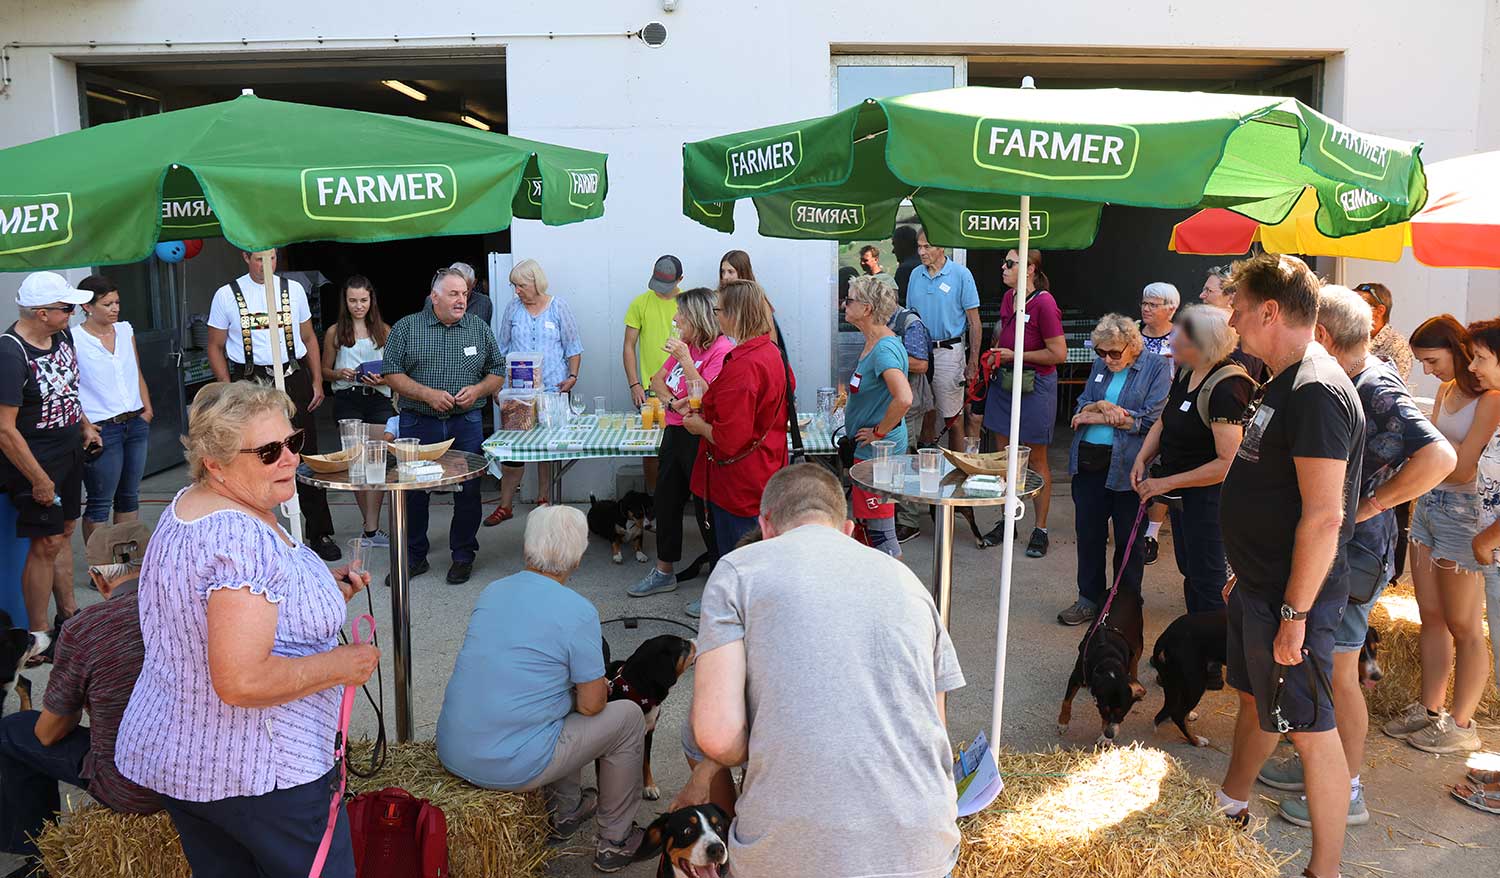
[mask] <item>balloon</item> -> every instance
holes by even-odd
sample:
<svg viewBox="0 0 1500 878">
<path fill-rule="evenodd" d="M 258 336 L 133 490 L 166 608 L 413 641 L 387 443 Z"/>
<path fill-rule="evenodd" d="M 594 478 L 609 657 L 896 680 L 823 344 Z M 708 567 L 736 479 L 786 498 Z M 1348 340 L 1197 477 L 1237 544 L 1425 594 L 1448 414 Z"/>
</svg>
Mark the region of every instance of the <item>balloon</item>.
<svg viewBox="0 0 1500 878">
<path fill-rule="evenodd" d="M 189 260 L 196 257 L 202 251 L 204 244 L 203 240 L 199 239 L 190 239 L 182 242 L 186 247 L 185 258 Z"/>
<path fill-rule="evenodd" d="M 183 242 L 179 241 L 157 243 L 154 254 L 162 261 L 168 263 L 176 263 L 182 261 L 186 255 L 186 248 Z"/>
</svg>

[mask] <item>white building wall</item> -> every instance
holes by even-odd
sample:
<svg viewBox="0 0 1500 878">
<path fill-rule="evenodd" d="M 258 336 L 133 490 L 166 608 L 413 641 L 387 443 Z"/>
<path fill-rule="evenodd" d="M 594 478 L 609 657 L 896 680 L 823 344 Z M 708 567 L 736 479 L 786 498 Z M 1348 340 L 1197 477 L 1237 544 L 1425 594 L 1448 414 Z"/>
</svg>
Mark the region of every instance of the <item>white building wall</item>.
<svg viewBox="0 0 1500 878">
<path fill-rule="evenodd" d="M 514 226 L 514 251 L 546 265 L 556 292 L 569 298 L 585 322 L 584 393 L 625 398 L 619 352 L 625 303 L 642 290 L 655 256 L 670 251 L 684 259 L 688 284 L 711 284 L 720 253 L 735 247 L 750 251 L 794 348 L 794 364 L 805 387 L 829 381 L 833 249 L 827 244 L 760 239 L 748 204 L 738 214 L 741 231 L 730 237 L 698 227 L 680 214 L 680 143 L 720 133 L 824 113 L 832 109 L 830 46 L 912 46 L 947 55 L 1007 45 L 1190 47 L 1328 52 L 1324 110 L 1352 126 L 1393 136 L 1426 140 L 1428 161 L 1500 146 L 1497 6 L 1489 0 L 1438 0 L 1415 10 L 1407 0 L 1264 0 L 1250 5 L 1201 0 L 940 0 L 926 5 L 894 0 L 680 0 L 678 11 L 663 13 L 660 0 L 570 0 L 562 3 L 450 0 L 421 4 L 391 0 L 261 0 L 253 4 L 159 0 L 5 0 L 0 13 L 0 42 L 139 42 L 91 51 L 83 46 L 10 49 L 10 85 L 0 100 L 0 148 L 78 127 L 74 61 L 95 54 L 160 56 L 207 49 L 228 55 L 291 49 L 319 52 L 303 41 L 240 46 L 240 38 L 280 40 L 401 34 L 403 50 L 419 46 L 472 48 L 474 40 L 413 40 L 421 35 L 624 32 L 658 19 L 668 25 L 669 41 L 657 50 L 623 38 L 480 38 L 506 48 L 511 133 L 610 152 L 611 189 L 604 220 L 558 229 L 522 222 Z M 1470 272 L 1427 270 L 1409 259 L 1398 265 L 1351 263 L 1343 270 L 1346 281 L 1381 280 L 1397 291 L 1396 324 L 1408 332 L 1421 317 L 1443 310 L 1474 319 L 1497 311 L 1495 278 Z M 16 277 L 0 275 L 0 319 L 9 319 Z M 370 39 L 368 55 L 390 48 L 389 39 Z"/>
</svg>

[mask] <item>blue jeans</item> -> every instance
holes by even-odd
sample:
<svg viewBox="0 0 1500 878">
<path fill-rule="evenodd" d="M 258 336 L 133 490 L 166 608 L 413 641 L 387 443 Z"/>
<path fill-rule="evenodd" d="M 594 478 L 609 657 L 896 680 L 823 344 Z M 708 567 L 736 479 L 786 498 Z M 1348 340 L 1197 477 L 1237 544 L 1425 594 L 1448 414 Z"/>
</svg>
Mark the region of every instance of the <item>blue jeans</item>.
<svg viewBox="0 0 1500 878">
<path fill-rule="evenodd" d="M 206 802 L 189 802 L 162 796 L 163 804 L 180 838 L 182 848 L 194 875 L 218 878 L 306 878 L 328 824 L 330 801 L 337 784 L 335 769 L 316 781 L 255 796 L 241 796 Z M 346 809 L 341 806 L 321 878 L 354 878 L 356 872 Z"/>
<path fill-rule="evenodd" d="M 7 853 L 34 857 L 38 852 L 30 839 L 42 831 L 45 821 L 55 818 L 60 809 L 59 782 L 86 789 L 88 783 L 80 777 L 84 758 L 92 745 L 88 727 L 77 728 L 52 747 L 41 745 L 34 730 L 39 711 L 24 711 L 11 714 L 0 721 L 0 846 Z"/>
<path fill-rule="evenodd" d="M 1112 523 L 1114 540 L 1113 565 L 1118 576 L 1128 538 L 1140 504 L 1139 496 L 1133 492 L 1112 491 L 1106 487 L 1107 472 L 1089 473 L 1079 472 L 1072 477 L 1072 494 L 1075 504 L 1075 527 L 1077 539 L 1077 578 L 1079 598 L 1097 608 L 1102 607 L 1109 589 L 1105 556 L 1108 531 Z M 1132 549 L 1121 580 L 1120 592 L 1140 594 L 1144 567 L 1144 554 L 1141 543 L 1144 533 L 1143 527 L 1136 534 L 1137 545 Z"/>
<path fill-rule="evenodd" d="M 1183 588 L 1187 613 L 1211 612 L 1225 609 L 1222 590 L 1228 576 L 1221 529 L 1219 523 L 1220 485 L 1180 489 L 1181 509 L 1173 508 L 1170 512 L 1175 557 L 1178 568 L 1183 577 Z"/>
<path fill-rule="evenodd" d="M 708 506 L 718 553 L 721 558 L 733 550 L 741 538 L 758 527 L 758 518 L 735 515 L 710 502 Z"/>
<path fill-rule="evenodd" d="M 406 411 L 400 414 L 400 437 L 417 438 L 423 445 L 454 439 L 453 450 L 480 454 L 483 437 L 480 409 L 475 409 L 467 413 L 443 419 Z M 449 547 L 453 562 L 473 563 L 478 547 L 477 533 L 481 523 L 480 480 L 476 478 L 466 481 L 454 496 L 454 510 L 449 533 Z M 429 493 L 424 491 L 406 491 L 401 493 L 407 503 L 409 564 L 414 565 L 426 559 L 430 546 L 428 536 L 429 512 Z"/>
<path fill-rule="evenodd" d="M 86 495 L 85 518 L 91 522 L 104 523 L 110 519 L 111 505 L 116 513 L 136 512 L 139 507 L 139 488 L 146 461 L 150 425 L 138 416 L 123 423 L 104 423 L 99 426 L 103 449 L 99 457 L 86 465 L 84 476 Z"/>
</svg>

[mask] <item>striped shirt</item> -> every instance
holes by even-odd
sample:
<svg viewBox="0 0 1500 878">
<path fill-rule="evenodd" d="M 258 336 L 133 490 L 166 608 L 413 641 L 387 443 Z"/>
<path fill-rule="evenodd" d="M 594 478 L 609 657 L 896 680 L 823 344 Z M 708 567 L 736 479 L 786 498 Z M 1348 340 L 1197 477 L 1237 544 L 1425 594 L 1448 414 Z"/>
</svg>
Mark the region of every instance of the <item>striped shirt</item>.
<svg viewBox="0 0 1500 878">
<path fill-rule="evenodd" d="M 65 717 L 88 711 L 90 748 L 84 757 L 80 776 L 88 781 L 89 794 L 112 810 L 150 815 L 163 807 L 155 794 L 123 778 L 114 765 L 116 733 L 142 666 L 144 652 L 140 628 L 136 582 L 124 584 L 105 601 L 86 608 L 64 623 L 57 644 L 55 660 L 45 689 L 44 706 L 51 713 Z"/>
<path fill-rule="evenodd" d="M 402 373 L 425 387 L 456 394 L 465 387 L 479 383 L 488 375 L 503 375 L 504 358 L 489 326 L 472 313 L 466 313 L 456 324 L 443 324 L 428 307 L 399 320 L 388 336 L 383 361 L 383 374 Z M 455 408 L 440 414 L 424 402 L 410 397 L 402 397 L 400 405 L 401 410 L 441 418 L 455 417 L 486 404 L 486 399 L 477 399 L 470 409 Z"/>
<path fill-rule="evenodd" d="M 278 606 L 273 655 L 299 658 L 333 649 L 346 616 L 346 603 L 325 563 L 306 545 L 290 546 L 267 524 L 242 512 L 223 509 L 186 522 L 175 515 L 181 491 L 160 520 L 145 555 L 139 589 L 141 629 L 145 646 L 145 662 L 129 702 L 116 744 L 116 765 L 126 778 L 175 799 L 199 802 L 258 795 L 307 783 L 329 772 L 343 688 L 338 686 L 271 708 L 240 708 L 224 703 L 214 690 L 207 659 L 206 609 L 210 592 L 223 588 L 244 588 Z"/>
<path fill-rule="evenodd" d="M 503 355 L 518 352 L 538 352 L 542 354 L 542 368 L 543 390 L 555 393 L 562 382 L 570 377 L 568 358 L 583 353 L 581 336 L 574 314 L 565 301 L 552 296 L 547 306 L 540 314 L 532 315 L 518 297 L 512 297 L 506 308 L 498 325 L 498 344 Z M 651 373 L 643 373 L 642 380 L 649 381 Z"/>
</svg>

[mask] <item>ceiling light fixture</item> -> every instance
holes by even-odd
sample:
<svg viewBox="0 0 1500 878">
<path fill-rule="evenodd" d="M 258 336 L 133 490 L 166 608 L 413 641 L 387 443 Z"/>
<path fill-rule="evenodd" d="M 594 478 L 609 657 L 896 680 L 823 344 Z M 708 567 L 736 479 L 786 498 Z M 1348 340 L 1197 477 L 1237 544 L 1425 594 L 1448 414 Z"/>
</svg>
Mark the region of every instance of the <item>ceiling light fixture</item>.
<svg viewBox="0 0 1500 878">
<path fill-rule="evenodd" d="M 492 127 L 490 124 L 474 116 L 466 114 L 462 114 L 460 118 L 462 122 L 482 131 L 490 131 Z"/>
<path fill-rule="evenodd" d="M 128 101 L 117 96 L 104 93 L 90 89 L 85 91 L 88 97 L 119 105 L 127 105 Z"/>
<path fill-rule="evenodd" d="M 427 101 L 428 96 L 423 92 L 398 80 L 381 80 L 382 84 L 408 97 L 418 101 Z"/>
</svg>

